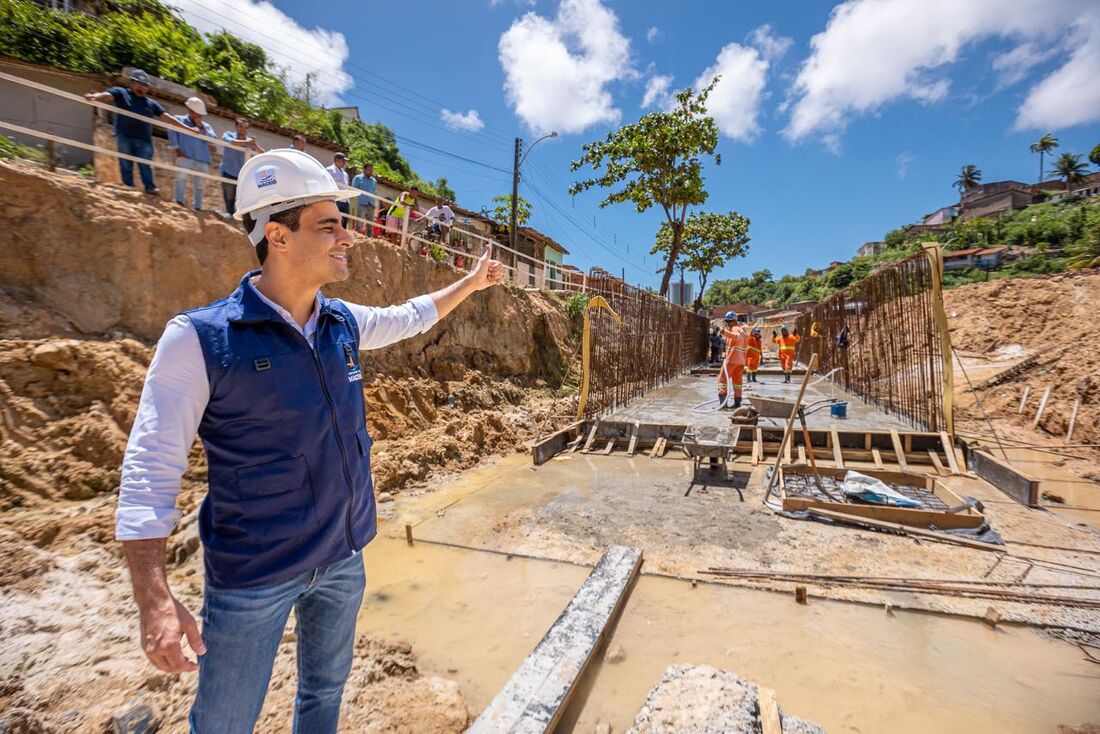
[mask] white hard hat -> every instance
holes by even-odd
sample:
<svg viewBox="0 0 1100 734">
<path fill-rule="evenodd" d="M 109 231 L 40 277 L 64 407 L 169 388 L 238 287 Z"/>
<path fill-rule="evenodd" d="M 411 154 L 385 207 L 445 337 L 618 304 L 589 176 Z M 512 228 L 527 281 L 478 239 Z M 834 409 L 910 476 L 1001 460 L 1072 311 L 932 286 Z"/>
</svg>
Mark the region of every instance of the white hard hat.
<svg viewBox="0 0 1100 734">
<path fill-rule="evenodd" d="M 206 106 L 203 100 L 197 97 L 191 97 L 186 100 L 185 105 L 188 109 L 197 114 L 203 116 L 207 114 Z"/>
<path fill-rule="evenodd" d="M 263 237 L 263 230 L 271 214 L 324 200 L 336 201 L 354 198 L 362 193 L 357 189 L 339 186 L 325 168 L 310 154 L 291 148 L 273 150 L 259 154 L 246 161 L 238 175 L 235 218 L 241 220 L 245 214 L 250 214 L 255 221 L 255 226 L 248 236 L 255 246 Z"/>
</svg>

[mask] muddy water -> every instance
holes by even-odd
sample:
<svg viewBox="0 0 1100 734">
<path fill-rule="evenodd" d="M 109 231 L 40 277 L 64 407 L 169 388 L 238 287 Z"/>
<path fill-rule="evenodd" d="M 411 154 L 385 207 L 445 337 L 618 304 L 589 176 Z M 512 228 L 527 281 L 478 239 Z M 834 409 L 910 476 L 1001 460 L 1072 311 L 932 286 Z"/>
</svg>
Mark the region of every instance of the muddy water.
<svg viewBox="0 0 1100 734">
<path fill-rule="evenodd" d="M 1100 529 L 1100 484 L 1077 476 L 1056 465 L 1059 459 L 1056 455 L 1027 448 L 1009 448 L 1007 452 L 1013 467 L 1032 478 L 1041 480 L 1041 492 L 1061 497 L 1065 503 L 1058 503 L 1042 499 L 1043 506 L 1072 522 L 1084 523 Z"/>
<path fill-rule="evenodd" d="M 635 587 L 611 639 L 625 648 L 627 660 L 615 665 L 600 663 L 585 681 L 561 731 L 591 732 L 597 722 L 609 722 L 617 733 L 625 730 L 663 669 L 673 663 L 710 663 L 776 689 L 783 710 L 823 724 L 831 732 L 980 732 L 1025 733 L 1054 732 L 1057 724 L 1100 721 L 1100 667 L 1083 661 L 1077 648 L 1042 637 L 1030 629 L 1006 627 L 993 631 L 976 622 L 903 611 L 888 616 L 881 608 L 815 600 L 806 606 L 795 605 L 788 595 L 707 585 L 693 589 L 686 582 L 643 576 Z M 418 653 L 422 672 L 455 678 L 474 714 L 482 709 L 551 625 L 588 573 L 581 567 L 419 544 L 409 549 L 403 541 L 379 537 L 364 554 L 369 586 L 360 621 L 361 631 L 410 641 Z"/>
</svg>

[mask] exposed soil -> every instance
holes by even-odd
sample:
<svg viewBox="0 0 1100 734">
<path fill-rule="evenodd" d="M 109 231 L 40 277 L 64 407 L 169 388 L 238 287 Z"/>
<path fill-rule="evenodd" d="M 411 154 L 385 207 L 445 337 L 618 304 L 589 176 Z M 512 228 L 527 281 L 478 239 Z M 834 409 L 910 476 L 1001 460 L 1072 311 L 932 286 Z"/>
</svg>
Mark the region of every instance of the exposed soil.
<svg viewBox="0 0 1100 734">
<path fill-rule="evenodd" d="M 0 731 L 105 731 L 112 716 L 145 702 L 166 731 L 183 729 L 195 678 L 157 673 L 136 646 L 136 614 L 119 548 L 113 539 L 119 468 L 155 340 L 173 313 L 224 296 L 255 263 L 240 230 L 216 216 L 159 204 L 133 192 L 50 175 L 25 165 L 0 162 L 0 230 L 6 233 L 0 253 L 0 558 Z M 475 296 L 427 334 L 362 356 L 368 424 L 376 440 L 373 465 L 383 514 L 393 493 L 476 464 L 494 454 L 514 452 L 568 411 L 568 399 L 555 397 L 546 384 L 559 384 L 572 327 L 553 297 L 502 286 Z M 462 731 L 469 714 L 456 683 L 419 674 L 409 645 L 361 638 L 344 700 L 343 731 Z M 446 285 L 460 274 L 379 241 L 362 240 L 351 254 L 352 279 L 325 292 L 363 304 L 393 303 Z M 200 444 L 195 442 L 178 501 L 184 517 L 169 543 L 169 571 L 174 590 L 193 613 L 200 608 L 202 568 L 193 513 L 205 493 L 206 467 Z M 286 731 L 294 693 L 293 639 L 284 640 L 258 731 Z"/>
</svg>

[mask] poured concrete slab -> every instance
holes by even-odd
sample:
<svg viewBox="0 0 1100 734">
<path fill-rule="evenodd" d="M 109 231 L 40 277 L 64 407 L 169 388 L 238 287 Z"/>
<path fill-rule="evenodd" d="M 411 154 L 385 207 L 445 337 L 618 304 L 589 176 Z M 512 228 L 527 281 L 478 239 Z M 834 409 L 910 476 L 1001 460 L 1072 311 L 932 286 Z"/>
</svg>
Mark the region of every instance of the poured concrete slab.
<svg viewBox="0 0 1100 734">
<path fill-rule="evenodd" d="M 681 375 L 668 384 L 632 401 L 629 405 L 616 409 L 604 418 L 614 421 L 637 421 L 644 423 L 683 424 L 701 426 L 730 426 L 729 411 L 716 411 L 717 385 L 714 377 L 703 375 Z M 815 401 L 836 398 L 848 402 L 846 418 L 833 418 L 826 407 L 807 416 L 807 425 L 811 428 L 835 428 L 839 430 L 911 430 L 918 428 L 901 416 L 891 415 L 853 395 L 827 382 L 820 382 L 807 388 L 804 404 L 809 405 Z M 751 404 L 753 396 L 781 399 L 792 401 L 796 399 L 799 388 L 798 379 L 794 378 L 791 383 L 783 383 L 782 378 L 761 376 L 761 382 L 746 383 L 744 395 L 747 403 Z M 785 419 L 762 419 L 761 425 L 784 425 Z"/>
</svg>

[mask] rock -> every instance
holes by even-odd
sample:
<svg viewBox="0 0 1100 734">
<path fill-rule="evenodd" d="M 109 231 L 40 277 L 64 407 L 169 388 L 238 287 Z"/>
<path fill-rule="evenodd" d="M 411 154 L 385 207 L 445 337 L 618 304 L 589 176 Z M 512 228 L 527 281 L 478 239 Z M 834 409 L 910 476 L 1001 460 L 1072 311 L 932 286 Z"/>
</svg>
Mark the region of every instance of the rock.
<svg viewBox="0 0 1100 734">
<path fill-rule="evenodd" d="M 390 492 L 380 492 L 377 499 L 378 503 L 385 503 L 394 501 L 394 495 Z"/>
<path fill-rule="evenodd" d="M 132 702 L 127 710 L 112 716 L 109 724 L 111 734 L 151 734 L 159 728 L 160 722 L 154 709 L 149 704 Z"/>
<path fill-rule="evenodd" d="M 611 643 L 607 649 L 604 658 L 606 662 L 613 664 L 622 662 L 626 658 L 625 651 L 622 646 L 616 643 Z"/>
<path fill-rule="evenodd" d="M 55 370 L 73 372 L 78 369 L 74 348 L 79 342 L 73 339 L 53 339 L 35 347 L 31 354 L 31 363 L 37 366 Z"/>
</svg>

